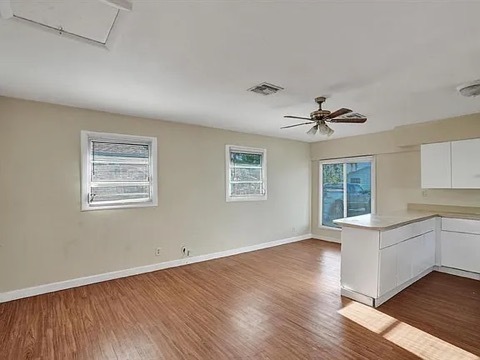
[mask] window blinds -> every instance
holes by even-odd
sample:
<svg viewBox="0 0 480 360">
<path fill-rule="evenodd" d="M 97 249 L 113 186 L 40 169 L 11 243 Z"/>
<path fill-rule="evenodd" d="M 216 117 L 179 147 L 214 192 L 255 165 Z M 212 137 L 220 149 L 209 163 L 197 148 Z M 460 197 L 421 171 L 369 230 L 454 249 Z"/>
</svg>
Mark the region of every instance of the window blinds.
<svg viewBox="0 0 480 360">
<path fill-rule="evenodd" d="M 263 154 L 259 153 L 255 153 L 241 152 L 232 150 L 230 153 L 230 196 L 234 197 L 237 196 L 260 195 L 264 195 L 263 163 Z"/>
<path fill-rule="evenodd" d="M 91 140 L 91 186 L 89 200 L 90 204 L 131 202 L 142 201 L 146 201 L 151 198 L 150 169 L 150 150 L 148 144 L 137 144 L 106 142 Z"/>
</svg>

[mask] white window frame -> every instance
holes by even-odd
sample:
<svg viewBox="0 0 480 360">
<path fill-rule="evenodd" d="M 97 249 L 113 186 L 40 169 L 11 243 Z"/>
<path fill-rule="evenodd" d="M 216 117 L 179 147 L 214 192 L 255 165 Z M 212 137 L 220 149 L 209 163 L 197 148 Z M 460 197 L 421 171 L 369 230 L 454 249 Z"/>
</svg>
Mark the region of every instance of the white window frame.
<svg viewBox="0 0 480 360">
<path fill-rule="evenodd" d="M 82 174 L 81 179 L 81 211 L 128 208 L 136 208 L 158 206 L 157 171 L 157 139 L 153 137 L 137 136 L 121 134 L 86 131 L 81 131 L 81 170 Z M 89 200 L 89 196 L 91 185 L 91 141 L 97 141 L 117 143 L 125 143 L 147 145 L 149 146 L 149 166 L 150 197 L 148 201 L 143 200 L 139 201 L 132 200 L 123 202 L 117 202 L 114 204 L 90 204 Z"/>
<path fill-rule="evenodd" d="M 344 164 L 343 179 L 343 183 L 347 185 L 347 175 L 345 169 L 345 164 L 359 162 L 371 162 L 371 168 L 371 214 L 375 214 L 376 210 L 376 158 L 373 156 L 363 156 L 361 157 L 356 157 L 342 158 L 319 161 L 319 166 L 318 173 L 319 171 L 318 196 L 318 228 L 332 230 L 341 231 L 341 228 L 339 228 L 328 226 L 322 224 L 323 220 L 323 164 Z M 343 197 L 344 204 L 347 204 L 347 191 L 344 191 Z M 344 217 L 347 217 L 348 206 L 344 206 Z"/>
<path fill-rule="evenodd" d="M 267 200 L 267 150 L 262 148 L 257 148 L 240 146 L 232 145 L 226 145 L 225 149 L 226 171 L 226 202 L 247 201 L 258 201 Z M 262 168 L 263 190 L 263 194 L 258 195 L 236 196 L 231 196 L 230 185 L 231 187 L 231 182 L 230 153 L 233 152 L 240 152 L 256 154 L 262 154 Z"/>
</svg>

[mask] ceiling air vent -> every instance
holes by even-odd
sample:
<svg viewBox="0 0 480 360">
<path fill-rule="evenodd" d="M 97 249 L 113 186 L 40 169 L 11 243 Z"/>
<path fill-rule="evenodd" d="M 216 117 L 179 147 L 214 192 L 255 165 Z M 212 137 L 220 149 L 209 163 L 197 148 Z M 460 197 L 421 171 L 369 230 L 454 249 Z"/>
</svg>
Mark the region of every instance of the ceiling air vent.
<svg viewBox="0 0 480 360">
<path fill-rule="evenodd" d="M 464 84 L 458 87 L 457 88 L 461 95 L 468 97 L 480 96 L 480 80 L 478 80 L 465 84 Z"/>
<path fill-rule="evenodd" d="M 269 95 L 277 93 L 279 91 L 283 90 L 283 88 L 266 82 L 265 82 L 248 89 L 248 91 L 249 91 L 263 95 Z"/>
</svg>

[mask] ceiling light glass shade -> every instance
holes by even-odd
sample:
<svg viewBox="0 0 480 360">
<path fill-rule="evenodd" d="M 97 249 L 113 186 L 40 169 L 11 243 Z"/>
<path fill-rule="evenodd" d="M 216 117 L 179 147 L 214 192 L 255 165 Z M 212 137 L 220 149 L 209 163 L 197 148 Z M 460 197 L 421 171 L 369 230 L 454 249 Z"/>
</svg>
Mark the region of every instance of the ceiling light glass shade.
<svg viewBox="0 0 480 360">
<path fill-rule="evenodd" d="M 319 124 L 319 128 L 318 129 L 320 133 L 321 134 L 325 135 L 330 136 L 334 133 L 334 130 L 329 127 L 325 122 L 323 122 Z"/>
<path fill-rule="evenodd" d="M 315 135 L 317 132 L 319 128 L 319 126 L 318 125 L 314 125 L 308 132 L 307 130 L 307 134 L 311 135 Z"/>
</svg>

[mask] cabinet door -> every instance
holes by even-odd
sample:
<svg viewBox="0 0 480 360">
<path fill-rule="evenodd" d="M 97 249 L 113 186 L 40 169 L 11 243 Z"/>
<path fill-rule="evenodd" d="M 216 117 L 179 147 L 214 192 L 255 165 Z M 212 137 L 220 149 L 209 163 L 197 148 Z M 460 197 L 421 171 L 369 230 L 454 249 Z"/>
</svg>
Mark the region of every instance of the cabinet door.
<svg viewBox="0 0 480 360">
<path fill-rule="evenodd" d="M 380 250 L 380 257 L 379 262 L 380 270 L 378 295 L 381 296 L 393 289 L 397 286 L 397 246 L 395 245 Z"/>
<path fill-rule="evenodd" d="M 433 231 L 424 235 L 425 243 L 425 252 L 426 250 L 425 259 L 425 264 L 422 271 L 424 271 L 429 268 L 435 266 L 436 258 L 436 233 L 437 232 Z"/>
<path fill-rule="evenodd" d="M 426 246 L 425 235 L 421 235 L 407 241 L 411 242 L 410 247 L 411 254 L 412 260 L 412 268 L 411 277 L 414 277 L 420 274 L 424 270 L 423 267 L 426 262 L 427 253 Z"/>
<path fill-rule="evenodd" d="M 435 258 L 436 244 L 435 233 L 436 232 L 432 231 L 411 240 L 414 242 L 414 249 L 412 255 L 413 259 L 412 270 L 412 276 L 414 277 L 420 274 L 429 268 L 435 265 Z"/>
<path fill-rule="evenodd" d="M 480 273 L 480 235 L 443 231 L 442 230 L 441 239 L 441 264 L 444 266 L 472 272 Z"/>
<path fill-rule="evenodd" d="M 402 242 L 396 245 L 397 249 L 397 285 L 400 285 L 412 278 L 413 270 L 412 272 L 413 262 L 416 261 L 414 255 L 416 252 L 415 243 L 417 242 L 413 240 L 419 237 L 411 239 Z"/>
<path fill-rule="evenodd" d="M 474 139 L 470 140 L 465 140 L 452 142 L 452 188 L 480 188 L 480 161 L 478 161 L 478 156 L 480 153 L 480 139 Z"/>
<path fill-rule="evenodd" d="M 451 167 L 451 142 L 446 142 L 444 143 L 426 144 L 421 146 L 421 182 L 422 188 L 452 188 Z"/>
</svg>

